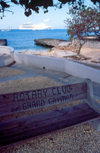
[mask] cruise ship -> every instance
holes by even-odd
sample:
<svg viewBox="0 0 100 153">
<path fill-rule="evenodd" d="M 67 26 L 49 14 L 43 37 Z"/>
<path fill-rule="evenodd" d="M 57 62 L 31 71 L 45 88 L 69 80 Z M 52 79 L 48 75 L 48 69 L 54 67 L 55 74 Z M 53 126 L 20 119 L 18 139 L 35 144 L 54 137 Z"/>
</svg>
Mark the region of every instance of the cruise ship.
<svg viewBox="0 0 100 153">
<path fill-rule="evenodd" d="M 30 23 L 26 23 L 19 26 L 19 29 L 24 30 L 39 30 L 48 29 L 52 29 L 52 27 L 47 25 L 44 23 L 37 24 L 33 24 L 29 22 Z"/>
</svg>

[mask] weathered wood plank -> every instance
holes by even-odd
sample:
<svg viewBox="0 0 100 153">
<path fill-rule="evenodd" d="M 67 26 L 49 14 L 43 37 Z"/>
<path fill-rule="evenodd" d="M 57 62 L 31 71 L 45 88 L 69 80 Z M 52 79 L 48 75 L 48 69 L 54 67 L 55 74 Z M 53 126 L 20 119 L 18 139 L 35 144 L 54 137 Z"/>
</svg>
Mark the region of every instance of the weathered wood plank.
<svg viewBox="0 0 100 153">
<path fill-rule="evenodd" d="M 26 91 L 9 94 L 6 94 L 0 95 L 0 116 L 5 116 L 9 114 L 12 114 L 18 112 L 23 112 L 41 107 L 52 105 L 65 102 L 69 102 L 69 101 L 85 99 L 87 98 L 87 93 L 88 87 L 86 82 L 82 82 L 84 83 L 80 83 L 68 85 L 54 87 L 42 89 Z"/>
<path fill-rule="evenodd" d="M 0 144 L 1 146 L 5 145 L 22 140 L 27 138 L 36 136 L 50 132 L 56 130 L 68 127 L 85 122 L 91 120 L 95 119 L 100 117 L 100 114 L 99 114 L 92 109 L 91 109 L 87 103 L 82 103 L 82 104 L 71 107 L 68 107 L 60 110 L 56 110 L 39 114 L 36 114 L 28 117 L 24 117 L 19 119 L 12 120 L 0 123 Z"/>
</svg>

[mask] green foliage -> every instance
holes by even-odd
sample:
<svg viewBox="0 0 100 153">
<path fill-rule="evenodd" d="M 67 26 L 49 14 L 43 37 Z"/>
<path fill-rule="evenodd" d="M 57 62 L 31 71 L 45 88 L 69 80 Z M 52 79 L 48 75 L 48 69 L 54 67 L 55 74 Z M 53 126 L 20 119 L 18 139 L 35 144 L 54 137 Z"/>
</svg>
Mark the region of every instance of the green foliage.
<svg viewBox="0 0 100 153">
<path fill-rule="evenodd" d="M 32 14 L 32 10 L 33 11 L 37 13 L 39 13 L 40 6 L 41 7 L 44 9 L 44 13 L 48 12 L 48 7 L 53 7 L 62 8 L 62 5 L 67 3 L 71 3 L 73 4 L 77 2 L 78 6 L 79 6 L 81 5 L 83 0 L 57 0 L 59 2 L 55 4 L 54 2 L 55 0 L 7 0 L 9 1 L 5 0 L 0 0 L 0 10 L 1 16 L 4 16 L 4 12 L 7 11 L 11 11 L 10 7 L 11 7 L 12 4 L 19 5 L 23 6 L 23 7 L 25 10 L 25 15 L 28 16 Z M 96 5 L 96 2 L 99 2 L 99 0 L 90 0 L 93 1 Z M 77 11 L 77 6 L 76 9 Z"/>
<path fill-rule="evenodd" d="M 92 33 L 97 36 L 97 37 L 100 41 L 100 11 L 97 7 L 93 8 L 89 7 L 88 8 L 85 6 L 80 7 L 82 8 L 78 8 L 77 11 L 74 7 L 69 10 L 69 12 L 71 16 L 71 17 L 69 20 L 68 17 L 65 21 L 66 25 L 67 23 L 68 29 L 68 33 L 70 37 L 70 40 L 72 40 L 72 38 L 78 38 L 76 39 L 80 40 L 80 45 L 81 47 L 79 47 L 78 53 L 80 53 L 80 49 L 81 49 L 82 46 L 85 42 L 84 36 L 88 36 Z"/>
<path fill-rule="evenodd" d="M 67 23 L 68 29 L 69 27 L 68 33 L 71 37 L 71 39 L 75 37 L 75 36 L 79 38 L 79 39 L 83 39 L 84 34 L 85 35 L 88 35 L 93 32 L 99 39 L 100 37 L 100 12 L 98 8 L 94 8 L 88 7 L 87 9 L 84 5 L 84 7 L 78 10 L 71 9 L 70 11 L 69 11 L 72 16 L 72 18 L 70 20 L 68 19 L 65 20 L 66 25 Z"/>
</svg>

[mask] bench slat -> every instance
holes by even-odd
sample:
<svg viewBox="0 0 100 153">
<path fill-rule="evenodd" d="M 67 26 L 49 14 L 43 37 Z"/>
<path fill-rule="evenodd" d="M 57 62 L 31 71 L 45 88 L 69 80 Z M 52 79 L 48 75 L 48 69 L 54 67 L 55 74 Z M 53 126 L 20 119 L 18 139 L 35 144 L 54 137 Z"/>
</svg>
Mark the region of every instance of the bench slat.
<svg viewBox="0 0 100 153">
<path fill-rule="evenodd" d="M 0 95 L 0 116 L 7 116 L 7 115 L 16 113 L 21 112 L 29 111 L 33 110 L 37 108 L 48 106 L 56 104 L 65 103 L 63 102 L 68 102 L 72 101 L 77 100 L 87 99 L 87 91 L 88 89 L 86 81 L 81 83 L 74 84 L 61 86 L 56 87 L 52 87 L 43 89 L 33 90 L 20 92 L 8 94 Z"/>
<path fill-rule="evenodd" d="M 87 103 L 81 103 L 83 104 L 76 105 L 72 107 L 68 107 L 63 109 L 57 110 L 52 111 L 39 114 L 37 114 L 30 116 L 16 119 L 0 123 L 0 144 L 1 146 L 10 144 L 11 143 L 31 137 L 37 136 L 43 134 L 56 130 L 68 127 L 85 122 L 91 120 L 96 119 L 100 117 L 100 115 L 91 108 L 89 106 Z"/>
</svg>

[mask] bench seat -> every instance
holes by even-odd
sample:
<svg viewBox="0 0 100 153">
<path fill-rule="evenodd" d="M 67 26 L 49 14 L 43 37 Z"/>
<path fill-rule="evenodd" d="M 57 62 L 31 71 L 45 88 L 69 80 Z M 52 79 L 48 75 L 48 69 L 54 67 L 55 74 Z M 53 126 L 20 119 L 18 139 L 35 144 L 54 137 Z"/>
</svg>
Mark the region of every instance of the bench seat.
<svg viewBox="0 0 100 153">
<path fill-rule="evenodd" d="M 16 141 L 22 140 L 27 138 L 36 136 L 48 133 L 49 132 L 65 128 L 73 126 L 79 124 L 96 119 L 100 118 L 100 114 L 96 112 L 86 103 L 81 103 L 83 104 L 79 104 L 72 107 L 67 107 L 62 109 L 56 110 L 51 111 L 33 115 L 26 117 L 24 117 L 3 122 L 0 123 L 0 146 L 7 145 L 11 143 L 18 142 Z"/>
</svg>

